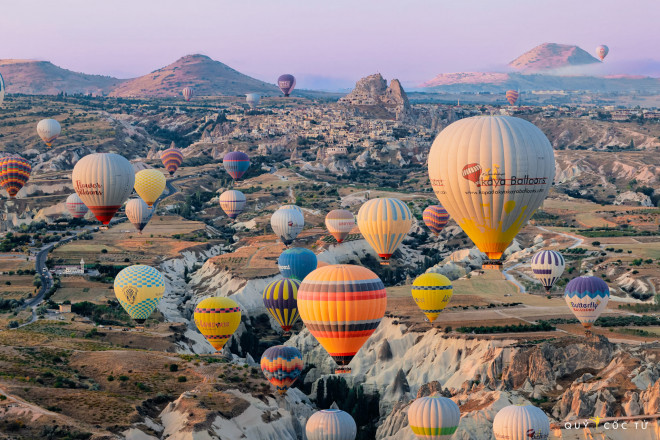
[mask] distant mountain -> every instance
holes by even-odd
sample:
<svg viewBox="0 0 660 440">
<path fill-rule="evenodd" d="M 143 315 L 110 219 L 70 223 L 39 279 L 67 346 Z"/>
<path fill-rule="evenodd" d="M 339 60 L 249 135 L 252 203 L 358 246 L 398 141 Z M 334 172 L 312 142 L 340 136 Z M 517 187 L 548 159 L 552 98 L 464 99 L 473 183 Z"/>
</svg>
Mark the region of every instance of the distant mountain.
<svg viewBox="0 0 660 440">
<path fill-rule="evenodd" d="M 490 84 L 504 84 L 509 78 L 509 74 L 505 73 L 489 72 L 461 72 L 459 73 L 454 73 L 440 74 L 432 79 L 421 84 L 420 87 L 426 88 L 461 84 L 473 85 Z"/>
<path fill-rule="evenodd" d="M 535 47 L 509 63 L 509 66 L 520 71 L 538 73 L 597 63 L 601 62 L 581 48 L 577 46 L 552 43 L 545 43 Z"/>
<path fill-rule="evenodd" d="M 171 97 L 180 96 L 182 89 L 187 86 L 193 87 L 196 96 L 235 95 L 241 95 L 254 92 L 269 95 L 279 94 L 279 89 L 274 85 L 252 78 L 237 71 L 220 62 L 213 60 L 206 56 L 197 54 L 186 56 L 169 65 L 141 77 L 129 80 L 121 84 L 111 92 L 109 96 L 127 97 L 131 96 L 138 97 Z"/>
<path fill-rule="evenodd" d="M 36 94 L 53 95 L 63 92 L 70 94 L 78 93 L 106 94 L 124 81 L 116 78 L 106 76 L 85 74 L 61 68 L 47 61 L 11 59 L 0 60 L 0 74 L 3 75 L 8 93 Z"/>
</svg>

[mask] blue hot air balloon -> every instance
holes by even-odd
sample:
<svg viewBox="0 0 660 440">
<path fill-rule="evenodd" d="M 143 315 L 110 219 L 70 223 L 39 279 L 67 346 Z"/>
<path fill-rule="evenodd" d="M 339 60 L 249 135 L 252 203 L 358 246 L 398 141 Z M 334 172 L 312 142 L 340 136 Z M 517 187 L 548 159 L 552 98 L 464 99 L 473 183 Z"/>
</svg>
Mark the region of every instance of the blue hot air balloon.
<svg viewBox="0 0 660 440">
<path fill-rule="evenodd" d="M 565 270 L 565 261 L 563 257 L 559 252 L 551 250 L 541 250 L 534 255 L 531 260 L 531 266 L 535 276 L 542 284 L 547 291 L 549 291 Z"/>
<path fill-rule="evenodd" d="M 283 251 L 278 260 L 278 267 L 283 277 L 295 279 L 301 281 L 311 272 L 317 268 L 317 258 L 314 252 L 305 248 L 291 248 Z"/>
<path fill-rule="evenodd" d="M 224 167 L 234 180 L 239 180 L 245 173 L 249 167 L 250 163 L 248 154 L 238 151 L 234 151 L 226 154 L 223 159 L 223 163 Z"/>
</svg>

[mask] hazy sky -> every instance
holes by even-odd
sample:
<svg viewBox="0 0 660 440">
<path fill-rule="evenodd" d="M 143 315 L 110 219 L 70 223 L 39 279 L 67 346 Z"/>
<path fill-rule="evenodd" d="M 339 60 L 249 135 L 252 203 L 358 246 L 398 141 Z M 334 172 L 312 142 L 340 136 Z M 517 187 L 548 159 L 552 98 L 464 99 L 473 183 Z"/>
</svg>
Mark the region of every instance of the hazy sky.
<svg viewBox="0 0 660 440">
<path fill-rule="evenodd" d="M 508 62 L 535 45 L 545 42 L 575 44 L 592 53 L 597 44 L 605 43 L 610 47 L 606 70 L 621 72 L 631 71 L 660 75 L 660 0 L 266 0 L 11 0 L 4 0 L 0 15 L 0 58 L 44 59 L 71 70 L 125 77 L 144 75 L 189 53 L 203 53 L 240 71 L 270 82 L 283 72 L 293 73 L 300 79 L 299 86 L 315 86 L 324 78 L 327 83 L 350 84 L 360 77 L 378 71 L 389 79 L 396 77 L 408 84 L 420 83 L 442 72 L 485 70 L 503 70 Z"/>
</svg>

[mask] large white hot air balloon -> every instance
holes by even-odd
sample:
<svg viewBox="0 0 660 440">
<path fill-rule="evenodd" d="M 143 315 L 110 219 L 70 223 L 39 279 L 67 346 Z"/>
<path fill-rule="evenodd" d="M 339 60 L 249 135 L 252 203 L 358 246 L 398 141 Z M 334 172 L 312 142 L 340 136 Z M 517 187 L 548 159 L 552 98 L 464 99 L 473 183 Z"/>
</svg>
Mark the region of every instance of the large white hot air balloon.
<svg viewBox="0 0 660 440">
<path fill-rule="evenodd" d="M 150 220 L 155 210 L 149 208 L 142 198 L 136 198 L 130 200 L 126 203 L 125 210 L 126 216 L 140 234 L 142 234 L 142 231 L 146 226 Z"/>
<path fill-rule="evenodd" d="M 510 405 L 500 410 L 496 415 L 493 422 L 493 433 L 496 440 L 547 440 L 549 436 L 550 430 L 549 420 L 546 414 L 540 409 L 531 405 Z"/>
<path fill-rule="evenodd" d="M 65 202 L 67 210 L 69 211 L 73 218 L 84 218 L 88 211 L 87 206 L 83 202 L 78 195 L 74 193 L 74 194 L 69 195 Z"/>
<path fill-rule="evenodd" d="M 440 202 L 481 251 L 487 254 L 489 259 L 498 260 L 521 228 L 529 220 L 548 194 L 555 174 L 554 152 L 550 143 L 541 130 L 527 120 L 506 116 L 478 116 L 460 120 L 451 124 L 437 136 L 431 148 L 428 161 L 429 178 L 434 191 Z"/>
<path fill-rule="evenodd" d="M 52 146 L 53 141 L 60 135 L 61 131 L 61 127 L 58 121 L 54 119 L 43 119 L 38 123 L 37 128 L 37 132 L 40 137 L 43 141 L 48 147 Z"/>
<path fill-rule="evenodd" d="M 355 440 L 357 433 L 357 427 L 353 418 L 346 412 L 336 409 L 320 410 L 313 414 L 308 420 L 305 428 L 307 440 Z"/>
<path fill-rule="evenodd" d="M 130 162 L 122 156 L 114 153 L 96 153 L 85 156 L 76 163 L 72 173 L 72 180 L 75 191 L 85 204 L 93 213 L 98 220 L 107 225 L 117 211 L 127 199 L 132 192 L 135 181 L 134 169 Z"/>
<path fill-rule="evenodd" d="M 287 245 L 291 244 L 302 230 L 304 226 L 304 216 L 300 208 L 294 205 L 285 205 L 274 212 L 271 217 L 271 226 L 273 230 L 286 246 Z"/>
</svg>

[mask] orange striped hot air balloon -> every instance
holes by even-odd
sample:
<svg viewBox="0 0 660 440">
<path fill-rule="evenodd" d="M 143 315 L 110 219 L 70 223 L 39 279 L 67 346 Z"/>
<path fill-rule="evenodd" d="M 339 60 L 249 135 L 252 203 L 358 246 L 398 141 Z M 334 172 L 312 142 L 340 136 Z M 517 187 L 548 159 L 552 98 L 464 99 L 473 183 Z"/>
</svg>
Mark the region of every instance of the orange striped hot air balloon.
<svg viewBox="0 0 660 440">
<path fill-rule="evenodd" d="M 508 90 L 505 95 L 507 100 L 511 106 L 515 105 L 516 101 L 517 101 L 519 96 L 519 92 L 515 90 Z"/>
<path fill-rule="evenodd" d="M 298 291 L 298 311 L 305 325 L 340 367 L 335 372 L 340 373 L 351 372 L 347 366 L 363 345 L 376 329 L 384 315 L 387 303 L 386 291 L 382 282 L 377 275 L 370 270 L 361 266 L 351 265 L 329 265 L 314 270 L 302 282 Z"/>
<path fill-rule="evenodd" d="M 10 198 L 14 199 L 16 195 L 29 179 L 31 172 L 31 166 L 27 160 L 20 156 L 16 155 L 13 155 L 0 158 L 0 184 L 7 192 Z"/>
<path fill-rule="evenodd" d="M 181 151 L 174 147 L 172 147 L 163 151 L 160 156 L 163 164 L 171 176 L 177 171 L 178 167 L 182 165 L 183 159 L 183 155 Z"/>
</svg>

